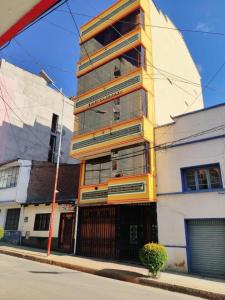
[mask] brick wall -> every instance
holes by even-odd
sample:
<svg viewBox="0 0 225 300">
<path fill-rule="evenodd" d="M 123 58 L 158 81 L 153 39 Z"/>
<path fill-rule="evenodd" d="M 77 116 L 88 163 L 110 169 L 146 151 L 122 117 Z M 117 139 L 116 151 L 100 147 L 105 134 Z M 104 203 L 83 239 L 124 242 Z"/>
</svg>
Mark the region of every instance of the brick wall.
<svg viewBox="0 0 225 300">
<path fill-rule="evenodd" d="M 56 165 L 52 163 L 46 162 L 34 162 L 33 160 L 32 165 L 30 180 L 29 184 L 27 202 L 36 202 L 38 203 L 43 202 L 47 202 L 51 201 L 54 187 L 54 182 L 56 169 Z M 61 164 L 59 170 L 58 191 L 57 195 L 57 199 L 66 199 L 72 198 L 76 199 L 78 194 L 79 179 L 80 165 L 78 164 L 74 165 L 66 164 Z"/>
</svg>

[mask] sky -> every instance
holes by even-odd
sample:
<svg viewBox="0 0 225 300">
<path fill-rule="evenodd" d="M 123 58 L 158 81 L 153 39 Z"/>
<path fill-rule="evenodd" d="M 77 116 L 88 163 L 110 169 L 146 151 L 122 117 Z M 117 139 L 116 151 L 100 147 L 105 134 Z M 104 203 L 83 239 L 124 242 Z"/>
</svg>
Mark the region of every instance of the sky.
<svg viewBox="0 0 225 300">
<path fill-rule="evenodd" d="M 63 89 L 63 92 L 68 96 L 76 95 L 76 63 L 79 59 L 79 37 L 76 28 L 65 4 L 20 34 L 12 40 L 9 46 L 0 51 L 0 57 L 5 59 L 10 62 L 33 73 L 38 74 L 43 68 L 55 82 L 58 87 Z M 156 6 L 173 21 L 177 28 L 224 33 L 224 35 L 216 35 L 203 33 L 189 32 L 182 32 L 184 38 L 191 54 L 199 70 L 202 80 L 202 85 L 207 86 L 209 82 L 225 61 L 225 20 L 224 16 L 225 6 L 225 0 L 154 0 Z M 101 11 L 114 3 L 114 0 L 69 0 L 68 2 L 74 15 L 76 22 L 79 27 Z M 203 88 L 205 106 L 210 106 L 225 102 L 225 65 L 207 88 Z"/>
</svg>

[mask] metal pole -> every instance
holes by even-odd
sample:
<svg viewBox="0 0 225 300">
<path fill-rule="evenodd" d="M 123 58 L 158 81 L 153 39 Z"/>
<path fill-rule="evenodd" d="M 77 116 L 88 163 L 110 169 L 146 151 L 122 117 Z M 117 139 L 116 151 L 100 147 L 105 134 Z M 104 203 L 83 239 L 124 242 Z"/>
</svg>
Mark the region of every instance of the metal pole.
<svg viewBox="0 0 225 300">
<path fill-rule="evenodd" d="M 74 255 L 76 255 L 77 238 L 77 234 L 78 222 L 78 218 L 79 206 L 77 205 L 76 209 L 75 224 L 74 240 Z"/>
<path fill-rule="evenodd" d="M 59 143 L 57 156 L 57 160 L 55 177 L 53 194 L 52 203 L 52 207 L 50 220 L 49 231 L 48 243 L 47 252 L 47 256 L 49 256 L 51 251 L 52 237 L 54 221 L 55 212 L 56 202 L 56 198 L 58 182 L 59 168 L 60 159 L 61 153 L 62 135 L 63 127 L 64 109 L 65 100 L 65 96 L 63 94 L 63 101 L 61 117 L 61 126 L 60 130 Z M 60 93 L 62 94 L 61 90 Z"/>
</svg>

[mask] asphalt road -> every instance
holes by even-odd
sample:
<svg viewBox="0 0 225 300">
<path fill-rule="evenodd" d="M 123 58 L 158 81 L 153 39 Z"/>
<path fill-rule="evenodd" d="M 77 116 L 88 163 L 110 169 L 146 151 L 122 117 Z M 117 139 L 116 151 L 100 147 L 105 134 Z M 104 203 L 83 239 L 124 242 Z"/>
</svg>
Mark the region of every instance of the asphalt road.
<svg viewBox="0 0 225 300">
<path fill-rule="evenodd" d="M 0 300 L 70 300 L 74 299 L 79 300 L 146 300 L 175 300 L 179 299 L 183 300 L 200 299 L 195 297 L 170 292 L 159 289 L 137 285 L 119 281 L 87 274 L 58 267 L 48 265 L 0 254 Z"/>
</svg>

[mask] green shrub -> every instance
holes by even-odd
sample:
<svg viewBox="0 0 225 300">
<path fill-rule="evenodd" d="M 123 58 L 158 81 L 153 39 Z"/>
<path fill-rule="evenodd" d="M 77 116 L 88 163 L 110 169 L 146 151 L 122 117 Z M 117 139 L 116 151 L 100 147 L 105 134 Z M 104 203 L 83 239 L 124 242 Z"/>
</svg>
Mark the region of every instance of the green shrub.
<svg viewBox="0 0 225 300">
<path fill-rule="evenodd" d="M 139 253 L 139 257 L 142 263 L 148 270 L 152 277 L 156 278 L 160 271 L 164 269 L 167 261 L 168 259 L 168 255 L 165 247 L 159 244 L 153 243 L 149 243 L 145 245 L 142 248 Z"/>
<path fill-rule="evenodd" d="M 4 236 L 4 231 L 3 227 L 0 227 L 0 241 Z"/>
</svg>

